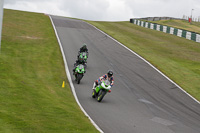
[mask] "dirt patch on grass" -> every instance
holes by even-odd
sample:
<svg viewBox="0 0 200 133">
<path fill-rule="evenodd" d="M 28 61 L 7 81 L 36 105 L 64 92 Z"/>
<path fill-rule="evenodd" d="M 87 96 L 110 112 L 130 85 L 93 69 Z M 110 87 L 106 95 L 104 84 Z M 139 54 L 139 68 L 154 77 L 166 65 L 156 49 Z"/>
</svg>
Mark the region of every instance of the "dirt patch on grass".
<svg viewBox="0 0 200 133">
<path fill-rule="evenodd" d="M 32 39 L 32 40 L 43 39 L 43 38 L 31 36 L 18 36 L 19 38 Z"/>
</svg>

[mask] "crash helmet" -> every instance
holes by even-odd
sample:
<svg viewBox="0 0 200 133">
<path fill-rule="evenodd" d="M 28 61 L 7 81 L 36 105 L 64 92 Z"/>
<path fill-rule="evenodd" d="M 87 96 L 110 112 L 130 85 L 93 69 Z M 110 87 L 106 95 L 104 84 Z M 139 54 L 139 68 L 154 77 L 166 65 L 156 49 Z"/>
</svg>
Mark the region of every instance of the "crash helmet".
<svg viewBox="0 0 200 133">
<path fill-rule="evenodd" d="M 111 71 L 110 69 L 107 73 L 107 74 L 109 78 L 112 77 L 113 73 L 112 69 Z"/>
<path fill-rule="evenodd" d="M 86 49 L 87 47 L 88 46 L 84 43 L 82 47 L 82 48 Z"/>
</svg>

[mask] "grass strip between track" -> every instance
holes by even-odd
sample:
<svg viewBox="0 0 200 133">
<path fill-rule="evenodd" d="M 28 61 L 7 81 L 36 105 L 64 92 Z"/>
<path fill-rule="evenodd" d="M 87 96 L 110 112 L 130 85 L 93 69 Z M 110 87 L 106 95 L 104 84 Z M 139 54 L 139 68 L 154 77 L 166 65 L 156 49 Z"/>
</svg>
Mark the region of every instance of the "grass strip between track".
<svg viewBox="0 0 200 133">
<path fill-rule="evenodd" d="M 68 83 L 67 82 L 65 88 L 62 88 L 62 83 L 67 80 L 62 57 L 59 46 L 52 27 L 49 17 L 43 14 L 32 13 L 10 10 L 4 10 L 4 14 L 2 38 L 2 44 L 0 58 L 0 132 L 15 133 L 20 132 L 46 132 L 50 133 L 61 132 L 93 132 L 98 132 L 81 110 L 75 101 Z"/>
</svg>

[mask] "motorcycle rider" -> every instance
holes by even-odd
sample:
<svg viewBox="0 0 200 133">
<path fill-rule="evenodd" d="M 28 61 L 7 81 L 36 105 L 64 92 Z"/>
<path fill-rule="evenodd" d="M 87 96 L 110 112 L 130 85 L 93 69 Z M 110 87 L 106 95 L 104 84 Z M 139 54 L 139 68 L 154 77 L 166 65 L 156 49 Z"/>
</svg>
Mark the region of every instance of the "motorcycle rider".
<svg viewBox="0 0 200 133">
<path fill-rule="evenodd" d="M 108 79 L 110 82 L 111 88 L 113 86 L 114 82 L 113 71 L 111 70 L 109 70 L 106 75 L 105 73 L 104 75 L 100 77 L 96 80 L 95 81 L 93 85 L 93 89 L 92 87 L 93 90 L 100 84 L 103 79 Z M 108 91 L 111 92 L 111 90 Z"/>
<path fill-rule="evenodd" d="M 86 52 L 87 54 L 87 58 L 88 56 L 88 52 L 87 45 L 84 43 L 82 47 L 80 49 L 78 53 L 78 57 L 77 55 L 78 59 L 81 52 Z"/>
<path fill-rule="evenodd" d="M 78 60 L 76 60 L 75 64 L 74 62 L 73 75 L 75 74 L 75 70 L 78 65 L 80 64 L 85 65 L 85 60 L 83 58 L 79 57 Z M 86 71 L 85 70 L 85 72 L 86 72 Z"/>
</svg>

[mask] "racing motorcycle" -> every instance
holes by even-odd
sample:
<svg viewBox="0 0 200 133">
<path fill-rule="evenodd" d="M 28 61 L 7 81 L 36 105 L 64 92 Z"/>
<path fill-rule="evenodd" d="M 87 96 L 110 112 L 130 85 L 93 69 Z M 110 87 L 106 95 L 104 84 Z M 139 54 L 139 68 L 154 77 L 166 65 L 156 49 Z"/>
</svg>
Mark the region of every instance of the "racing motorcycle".
<svg viewBox="0 0 200 133">
<path fill-rule="evenodd" d="M 87 61 L 88 55 L 89 54 L 85 52 L 81 52 L 79 56 L 82 56 L 84 59 L 86 63 Z"/>
<path fill-rule="evenodd" d="M 83 58 L 85 63 L 84 62 L 85 69 L 87 67 L 87 63 L 88 53 L 84 52 L 81 52 L 79 55 L 80 58 Z"/>
<path fill-rule="evenodd" d="M 111 92 L 111 90 L 110 81 L 106 79 L 103 79 L 99 85 L 93 90 L 92 97 L 97 99 L 98 102 L 101 102 L 104 97 L 105 96 L 107 92 Z"/>
<path fill-rule="evenodd" d="M 75 71 L 75 75 L 74 73 L 75 77 L 75 82 L 76 80 L 79 85 L 81 79 L 83 78 L 85 71 L 84 65 L 80 64 L 76 66 Z"/>
</svg>

